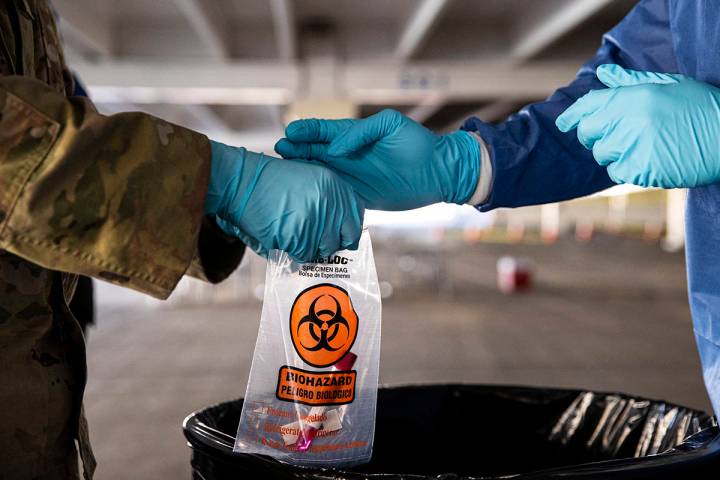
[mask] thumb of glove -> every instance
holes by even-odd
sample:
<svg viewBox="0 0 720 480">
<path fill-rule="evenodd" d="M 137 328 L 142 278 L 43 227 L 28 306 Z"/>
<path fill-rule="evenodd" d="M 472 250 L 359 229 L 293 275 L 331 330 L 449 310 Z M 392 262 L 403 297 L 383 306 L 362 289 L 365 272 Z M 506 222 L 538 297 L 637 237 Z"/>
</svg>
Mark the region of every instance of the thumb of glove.
<svg viewBox="0 0 720 480">
<path fill-rule="evenodd" d="M 610 88 L 632 86 L 646 84 L 674 84 L 679 82 L 682 77 L 681 75 L 652 72 L 637 71 L 624 68 L 616 64 L 603 64 L 596 68 L 596 75 L 601 82 Z"/>
</svg>

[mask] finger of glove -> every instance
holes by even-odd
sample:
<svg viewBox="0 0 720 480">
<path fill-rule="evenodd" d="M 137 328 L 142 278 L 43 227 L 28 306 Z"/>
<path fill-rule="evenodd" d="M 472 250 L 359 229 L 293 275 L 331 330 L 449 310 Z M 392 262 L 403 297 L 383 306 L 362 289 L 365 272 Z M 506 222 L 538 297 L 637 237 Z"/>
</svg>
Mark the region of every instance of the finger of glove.
<svg viewBox="0 0 720 480">
<path fill-rule="evenodd" d="M 606 107 L 597 111 L 582 118 L 577 125 L 577 136 L 578 140 L 586 149 L 593 150 L 595 143 L 601 139 L 608 130 L 609 126 L 613 121 L 611 108 Z"/>
<path fill-rule="evenodd" d="M 300 253 L 287 251 L 287 255 L 293 260 L 297 263 L 307 263 L 312 262 L 321 257 L 325 256 L 317 251 L 311 254 L 309 253 Z"/>
<path fill-rule="evenodd" d="M 269 250 L 263 246 L 260 242 L 254 239 L 240 231 L 238 237 L 252 250 L 260 256 L 267 259 L 268 258 Z"/>
<path fill-rule="evenodd" d="M 346 119 L 334 120 L 312 119 L 304 119 L 291 122 L 286 128 L 285 132 L 287 139 L 293 142 L 330 142 L 350 128 L 358 120 Z"/>
<path fill-rule="evenodd" d="M 299 158 L 325 161 L 328 157 L 327 151 L 328 149 L 328 144 L 324 143 L 308 143 L 300 142 L 296 143 L 284 138 L 278 141 L 274 148 L 277 153 L 286 159 L 295 159 Z"/>
<path fill-rule="evenodd" d="M 285 244 L 284 248 L 278 248 L 283 251 L 297 263 L 305 263 L 313 261 L 319 257 L 319 245 L 322 240 L 312 236 L 312 232 L 306 231 L 298 231 L 296 234 L 297 238 L 289 243 Z"/>
<path fill-rule="evenodd" d="M 402 114 L 394 110 L 387 109 L 382 111 L 363 120 L 358 121 L 341 136 L 336 138 L 332 141 L 328 150 L 328 154 L 332 156 L 346 156 L 378 141 L 394 132 L 401 125 L 403 118 Z"/>
<path fill-rule="evenodd" d="M 622 157 L 623 153 L 621 145 L 613 132 L 612 131 L 596 141 L 592 148 L 593 156 L 599 165 L 607 167 L 612 164 L 618 162 Z"/>
<path fill-rule="evenodd" d="M 596 70 L 596 74 L 599 80 L 607 86 L 613 88 L 627 86 L 632 86 L 646 84 L 673 84 L 678 82 L 682 76 L 675 74 L 639 71 L 628 69 L 616 64 L 602 64 Z"/>
<path fill-rule="evenodd" d="M 334 228 L 328 228 L 322 236 L 319 244 L 317 247 L 317 252 L 319 256 L 324 258 L 332 255 L 343 248 L 342 246 L 340 229 Z"/>
<path fill-rule="evenodd" d="M 569 106 L 561 115 L 557 117 L 555 124 L 559 130 L 565 133 L 576 127 L 582 119 L 592 114 L 604 106 L 613 94 L 613 90 L 609 89 L 592 90 Z"/>
<path fill-rule="evenodd" d="M 625 167 L 622 162 L 613 162 L 607 166 L 607 171 L 608 175 L 613 182 L 617 184 L 622 184 L 626 183 L 627 179 L 627 172 Z"/>
<path fill-rule="evenodd" d="M 364 208 L 357 206 L 359 207 L 353 210 L 344 221 L 341 227 L 341 246 L 343 249 L 354 250 L 358 249 L 360 238 L 362 234 L 364 213 Z"/>
<path fill-rule="evenodd" d="M 262 246 L 262 244 L 257 240 L 244 233 L 241 229 L 231 223 L 216 217 L 216 221 L 219 227 L 227 234 L 238 238 L 248 247 L 263 257 L 267 258 L 268 254 L 268 250 Z"/>
</svg>

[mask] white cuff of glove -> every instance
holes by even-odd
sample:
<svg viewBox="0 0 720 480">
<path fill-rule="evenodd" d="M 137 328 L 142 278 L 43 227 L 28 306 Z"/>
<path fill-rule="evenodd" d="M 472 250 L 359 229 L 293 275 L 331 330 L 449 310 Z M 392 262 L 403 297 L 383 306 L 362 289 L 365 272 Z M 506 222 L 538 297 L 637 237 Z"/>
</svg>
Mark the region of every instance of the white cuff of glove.
<svg viewBox="0 0 720 480">
<path fill-rule="evenodd" d="M 483 139 L 476 132 L 468 132 L 476 138 L 479 143 L 481 156 L 480 172 L 477 186 L 474 193 L 466 203 L 473 206 L 478 205 L 486 201 L 490 193 L 492 176 L 492 165 L 489 152 Z"/>
</svg>

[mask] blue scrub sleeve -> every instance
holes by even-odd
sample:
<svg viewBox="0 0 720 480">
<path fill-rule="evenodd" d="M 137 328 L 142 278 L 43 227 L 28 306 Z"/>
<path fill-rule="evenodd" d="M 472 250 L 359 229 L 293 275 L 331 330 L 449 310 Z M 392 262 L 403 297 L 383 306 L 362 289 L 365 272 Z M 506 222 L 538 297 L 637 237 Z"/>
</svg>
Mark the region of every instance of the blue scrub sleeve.
<svg viewBox="0 0 720 480">
<path fill-rule="evenodd" d="M 669 24 L 667 0 L 641 0 L 614 29 L 604 35 L 601 46 L 594 57 L 582 66 L 573 82 L 555 92 L 545 101 L 527 106 L 498 125 L 492 125 L 475 118 L 468 119 L 463 126 L 464 130 L 477 132 L 486 143 L 491 157 L 492 169 L 491 192 L 486 201 L 477 207 L 483 212 L 500 207 L 514 207 L 555 202 L 583 196 L 605 189 L 613 184 L 605 170 L 594 161 L 592 154 L 579 143 L 574 130 L 564 134 L 555 127 L 555 119 L 576 100 L 593 89 L 607 88 L 596 78 L 595 71 L 600 64 L 615 63 L 631 69 L 677 73 L 677 67 Z"/>
</svg>

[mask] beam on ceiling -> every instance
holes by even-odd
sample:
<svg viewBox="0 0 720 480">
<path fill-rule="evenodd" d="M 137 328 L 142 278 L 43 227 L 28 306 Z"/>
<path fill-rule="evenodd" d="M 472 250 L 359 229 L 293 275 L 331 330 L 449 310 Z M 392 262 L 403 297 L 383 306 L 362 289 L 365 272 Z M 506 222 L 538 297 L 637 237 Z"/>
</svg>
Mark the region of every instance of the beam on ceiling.
<svg viewBox="0 0 720 480">
<path fill-rule="evenodd" d="M 450 0 L 422 0 L 420 4 L 404 27 L 394 53 L 394 58 L 399 61 L 405 61 L 414 56 L 427 38 L 440 17 L 450 3 Z"/>
<path fill-rule="evenodd" d="M 445 97 L 429 97 L 410 110 L 407 114 L 408 117 L 420 123 L 424 123 L 439 111 L 445 105 Z"/>
<path fill-rule="evenodd" d="M 205 106 L 197 105 L 162 105 L 107 103 L 96 103 L 99 111 L 104 114 L 109 115 L 126 112 L 144 112 L 190 128 L 199 128 L 195 123 L 209 122 L 200 130 L 211 135 L 213 139 L 230 145 L 242 146 L 251 150 L 272 153 L 274 144 L 283 134 L 282 127 L 264 129 L 236 131 L 229 129 L 216 113 Z M 212 126 L 218 119 L 222 124 Z M 188 115 L 194 121 L 188 122 Z"/>
<path fill-rule="evenodd" d="M 207 62 L 168 63 L 156 62 L 109 61 L 105 62 L 78 62 L 72 66 L 84 80 L 93 99 L 101 103 L 122 103 L 139 104 L 160 103 L 183 104 L 237 104 L 260 105 L 288 103 L 294 97 L 298 87 L 299 74 L 297 67 L 289 64 L 241 62 L 229 63 Z"/>
<path fill-rule="evenodd" d="M 270 4 L 278 53 L 279 58 L 286 61 L 295 59 L 297 52 L 297 35 L 293 9 L 290 0 L 271 0 Z"/>
<path fill-rule="evenodd" d="M 566 35 L 612 2 L 612 0 L 566 0 L 564 4 L 559 6 L 553 3 L 551 12 L 547 14 L 533 15 L 539 16 L 540 20 L 530 25 L 515 43 L 509 52 L 512 62 L 519 65 L 532 59 L 541 53 L 562 37 Z M 484 107 L 474 115 L 482 120 L 489 121 L 494 121 L 511 113 L 513 109 L 517 107 L 517 101 L 500 100 Z M 445 128 L 446 130 L 455 129 L 465 118 L 457 118 L 448 124 Z M 415 108 L 422 115 L 429 111 L 430 107 L 421 105 Z M 442 108 L 442 104 L 436 105 L 436 109 Z M 538 3 L 536 7 L 542 4 Z"/>
<path fill-rule="evenodd" d="M 201 131 L 210 134 L 228 133 L 230 130 L 227 124 L 210 105 L 184 105 L 183 107 L 189 116 L 196 120 L 201 126 Z"/>
<path fill-rule="evenodd" d="M 214 3 L 203 0 L 175 0 L 176 4 L 200 40 L 205 46 L 212 57 L 216 59 L 225 59 L 230 56 L 226 40 L 225 39 L 226 33 L 222 19 L 215 7 Z"/>
<path fill-rule="evenodd" d="M 73 0 L 54 0 L 53 5 L 57 10 L 60 16 L 59 25 L 66 47 L 71 51 L 83 56 L 108 57 L 113 54 L 113 44 L 112 31 L 109 13 L 101 8 L 99 4 L 80 2 Z"/>
<path fill-rule="evenodd" d="M 530 27 L 516 42 L 510 51 L 511 58 L 518 62 L 529 61 L 565 35 L 583 23 L 595 14 L 610 4 L 614 0 L 566 0 L 563 5 L 551 4 L 548 13 L 544 15 L 539 15 L 539 21 Z"/>
<path fill-rule="evenodd" d="M 574 78 L 578 65 L 574 62 L 536 62 L 526 65 L 514 65 L 503 62 L 478 61 L 474 62 L 415 62 L 405 65 L 352 63 L 345 66 L 344 86 L 347 97 L 356 103 L 377 105 L 390 104 L 421 104 L 429 98 L 439 98 L 448 101 L 472 101 L 502 98 L 524 99 L 545 97 L 560 85 L 564 85 Z"/>
<path fill-rule="evenodd" d="M 87 85 L 96 101 L 109 103 L 242 104 L 265 105 L 270 104 L 286 104 L 300 97 L 301 65 L 257 62 L 202 62 L 174 63 L 119 61 L 79 62 L 73 65 Z M 481 101 L 499 98 L 523 100 L 547 96 L 559 85 L 565 84 L 574 77 L 577 67 L 576 63 L 540 62 L 519 66 L 494 62 L 414 62 L 410 64 L 382 63 L 351 63 L 340 66 L 338 96 L 357 104 L 385 105 L 390 104 L 413 105 L 428 103 L 430 98 L 451 101 Z"/>
</svg>

